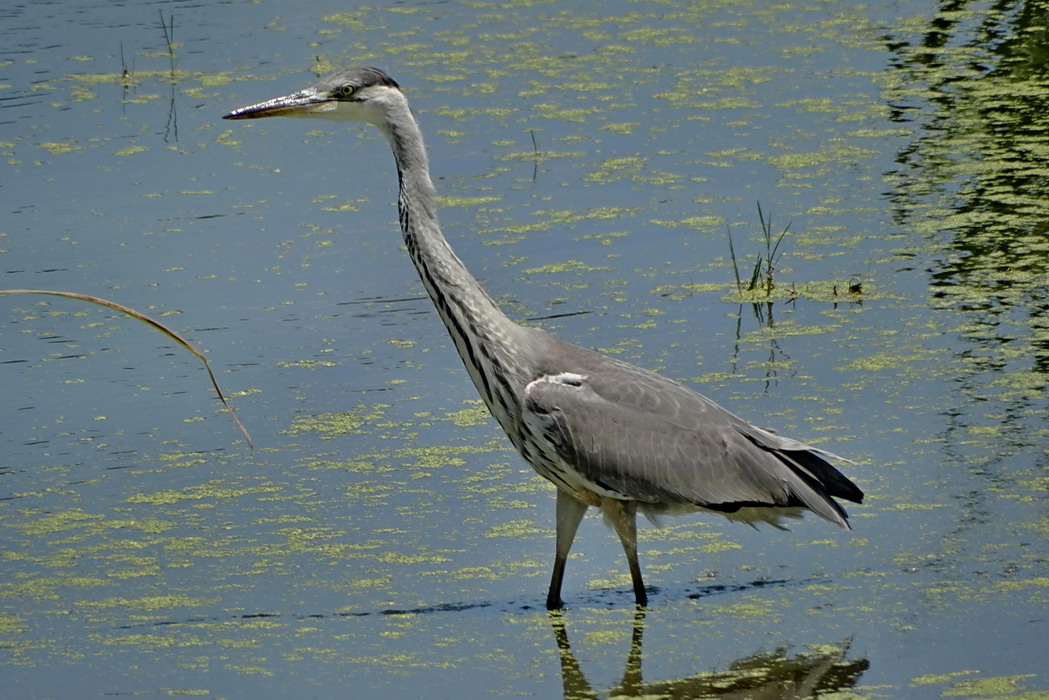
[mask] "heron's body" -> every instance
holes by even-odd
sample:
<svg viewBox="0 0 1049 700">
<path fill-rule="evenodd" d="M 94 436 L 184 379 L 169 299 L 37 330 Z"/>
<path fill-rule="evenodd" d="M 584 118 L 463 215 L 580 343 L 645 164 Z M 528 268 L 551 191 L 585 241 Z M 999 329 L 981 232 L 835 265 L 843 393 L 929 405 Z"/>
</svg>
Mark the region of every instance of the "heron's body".
<svg viewBox="0 0 1049 700">
<path fill-rule="evenodd" d="M 700 394 L 666 377 L 559 339 L 539 329 L 520 326 L 504 315 L 449 247 L 438 225 L 434 192 L 421 132 L 399 87 L 386 73 L 371 67 L 334 73 L 307 90 L 232 111 L 225 118 L 238 119 L 281 115 L 370 121 L 385 133 L 394 151 L 400 183 L 399 208 L 401 228 L 409 253 L 483 400 L 517 449 L 533 468 L 557 487 L 557 539 L 554 569 L 547 599 L 548 608 L 561 606 L 560 591 L 566 559 L 580 520 L 588 507 L 599 507 L 624 544 L 638 605 L 648 602 L 636 553 L 636 510 L 650 516 L 707 509 L 746 522 L 764 521 L 778 526 L 782 517 L 795 517 L 805 508 L 845 529 L 849 527 L 846 514 L 833 497 L 859 502 L 864 494 L 825 459 L 834 455 L 751 425 Z"/>
</svg>

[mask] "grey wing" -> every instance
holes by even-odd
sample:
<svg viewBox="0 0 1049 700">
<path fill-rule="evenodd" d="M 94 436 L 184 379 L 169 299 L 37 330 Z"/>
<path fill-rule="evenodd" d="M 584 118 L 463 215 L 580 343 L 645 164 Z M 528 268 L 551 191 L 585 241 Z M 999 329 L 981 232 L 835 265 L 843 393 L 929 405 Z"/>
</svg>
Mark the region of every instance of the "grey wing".
<svg viewBox="0 0 1049 700">
<path fill-rule="evenodd" d="M 703 396 L 658 374 L 588 351 L 577 371 L 546 375 L 527 385 L 524 406 L 527 419 L 542 425 L 561 458 L 598 488 L 653 505 L 694 505 L 727 512 L 750 506 L 804 506 L 841 527 L 848 527 L 846 513 L 830 496 L 838 496 L 859 502 L 863 493 L 823 458 L 834 455 L 750 425 Z"/>
</svg>

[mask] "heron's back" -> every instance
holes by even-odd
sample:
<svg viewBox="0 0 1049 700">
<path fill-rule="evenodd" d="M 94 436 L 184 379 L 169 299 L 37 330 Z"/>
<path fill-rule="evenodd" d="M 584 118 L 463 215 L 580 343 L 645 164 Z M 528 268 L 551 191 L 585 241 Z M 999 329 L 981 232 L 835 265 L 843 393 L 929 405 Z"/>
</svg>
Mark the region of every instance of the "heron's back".
<svg viewBox="0 0 1049 700">
<path fill-rule="evenodd" d="M 846 512 L 832 499 L 836 497 L 860 503 L 864 493 L 826 460 L 835 455 L 751 425 L 699 393 L 661 375 L 538 332 L 533 341 L 542 356 L 536 367 L 536 379 L 526 386 L 520 427 L 523 456 L 544 476 L 564 489 L 564 480 L 603 496 L 636 501 L 649 512 L 672 512 L 696 507 L 731 514 L 754 508 L 803 507 L 842 527 L 848 527 Z M 560 471 L 560 478 L 551 478 L 550 471 Z"/>
</svg>

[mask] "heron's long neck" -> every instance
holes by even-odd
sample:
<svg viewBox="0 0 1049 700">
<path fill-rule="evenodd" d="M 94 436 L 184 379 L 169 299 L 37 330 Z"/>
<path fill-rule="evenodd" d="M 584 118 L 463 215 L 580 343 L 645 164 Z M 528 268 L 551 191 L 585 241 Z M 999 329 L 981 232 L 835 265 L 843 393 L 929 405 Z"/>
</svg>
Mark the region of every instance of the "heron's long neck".
<svg viewBox="0 0 1049 700">
<path fill-rule="evenodd" d="M 398 126 L 383 128 L 395 153 L 399 177 L 399 217 L 404 240 L 424 285 L 443 319 L 478 390 L 496 417 L 503 422 L 507 412 L 516 415 L 516 409 L 505 405 L 522 392 L 525 383 L 534 378 L 518 356 L 525 331 L 506 317 L 450 248 L 439 227 L 436 210 L 435 191 L 429 174 L 428 161 L 421 133 L 405 104 L 404 113 L 389 122 Z"/>
</svg>

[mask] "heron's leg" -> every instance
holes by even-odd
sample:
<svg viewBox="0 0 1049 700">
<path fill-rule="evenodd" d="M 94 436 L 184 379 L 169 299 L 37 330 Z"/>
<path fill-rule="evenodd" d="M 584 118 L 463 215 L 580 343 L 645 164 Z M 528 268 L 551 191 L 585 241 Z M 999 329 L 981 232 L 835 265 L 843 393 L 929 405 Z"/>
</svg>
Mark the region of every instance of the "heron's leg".
<svg viewBox="0 0 1049 700">
<path fill-rule="evenodd" d="M 613 527 L 620 539 L 627 558 L 637 606 L 647 606 L 647 596 L 641 572 L 637 553 L 636 502 L 631 500 L 621 500 L 609 498 L 602 498 L 601 507 L 607 522 Z"/>
<path fill-rule="evenodd" d="M 556 551 L 555 558 L 546 605 L 548 610 L 560 609 L 562 605 L 560 594 L 567 558 L 579 525 L 586 511 L 589 506 L 558 488 L 556 500 Z"/>
</svg>

